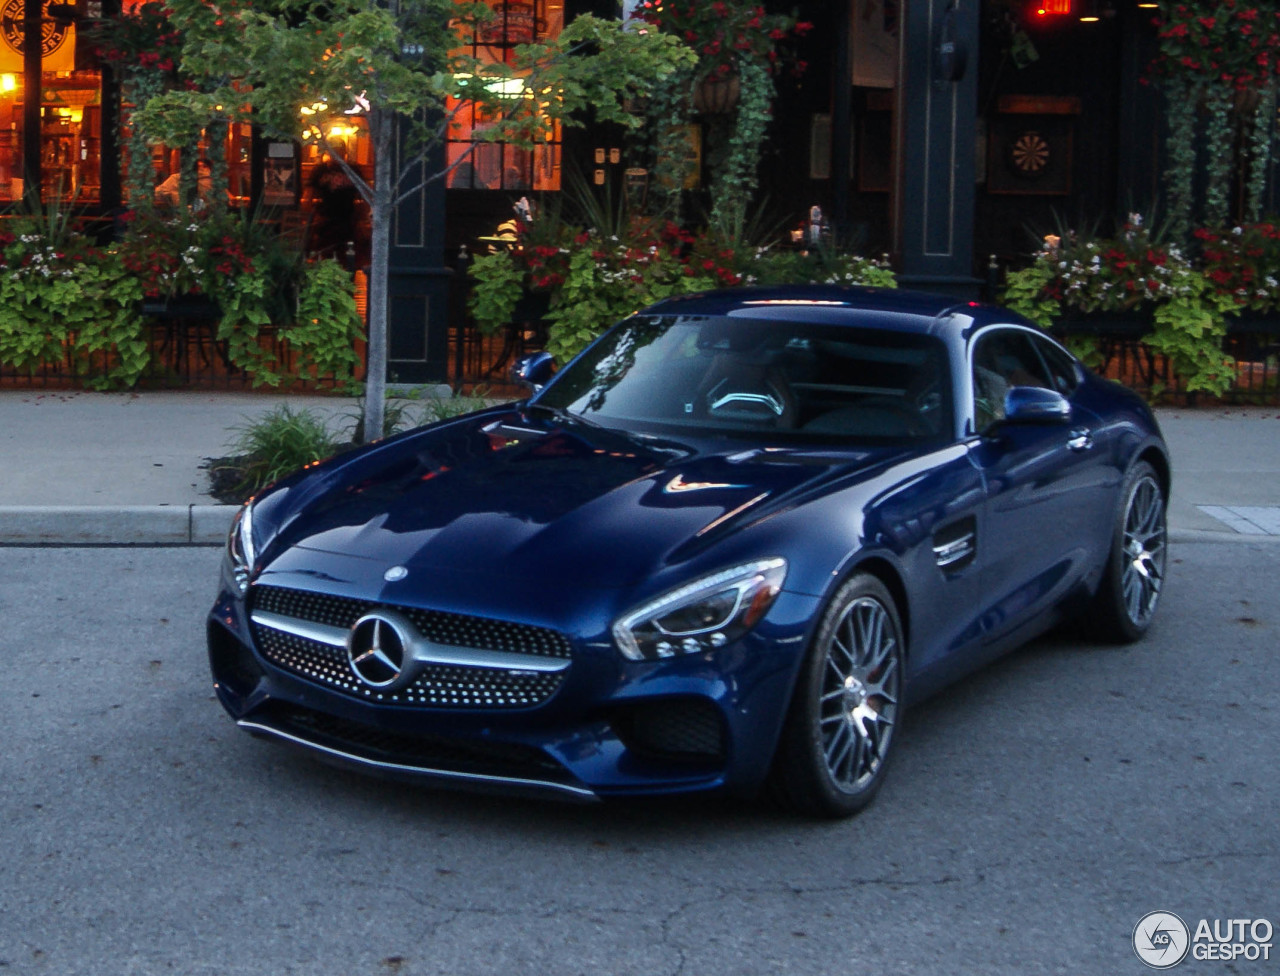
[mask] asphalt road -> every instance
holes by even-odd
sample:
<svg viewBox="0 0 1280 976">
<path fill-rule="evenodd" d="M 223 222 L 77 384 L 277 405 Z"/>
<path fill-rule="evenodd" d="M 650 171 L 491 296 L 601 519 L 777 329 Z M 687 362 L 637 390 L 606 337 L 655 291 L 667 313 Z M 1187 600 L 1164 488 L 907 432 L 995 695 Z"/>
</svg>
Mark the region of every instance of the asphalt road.
<svg viewBox="0 0 1280 976">
<path fill-rule="evenodd" d="M 114 974 L 369 974 L 729 974 L 1145 974 L 1129 943 L 1139 917 L 1161 908 L 1188 920 L 1266 917 L 1280 927 L 1278 796 L 1280 649 L 1280 546 L 1188 544 L 1180 546 L 1161 616 L 1145 643 L 1126 649 L 1085 646 L 1063 636 L 1035 644 L 913 711 L 888 784 L 870 810 L 850 822 L 812 823 L 710 799 L 583 808 L 404 788 L 332 769 L 237 731 L 212 699 L 203 653 L 203 622 L 220 554 L 210 549 L 9 549 L 0 553 L 0 973 Z M 1270 962 L 1185 961 L 1176 973 L 1280 973 L 1275 952 Z"/>
</svg>

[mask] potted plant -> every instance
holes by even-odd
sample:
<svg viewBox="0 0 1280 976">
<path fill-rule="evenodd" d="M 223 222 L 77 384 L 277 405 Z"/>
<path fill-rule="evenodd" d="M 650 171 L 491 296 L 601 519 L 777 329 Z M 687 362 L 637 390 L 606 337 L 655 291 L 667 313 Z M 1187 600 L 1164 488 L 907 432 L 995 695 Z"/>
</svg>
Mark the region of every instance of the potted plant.
<svg viewBox="0 0 1280 976">
<path fill-rule="evenodd" d="M 1234 374 L 1232 360 L 1221 351 L 1226 329 L 1224 315 L 1235 303 L 1196 266 L 1177 245 L 1160 242 L 1150 234 L 1139 215 L 1133 214 L 1118 235 L 1106 239 L 1071 233 L 1050 237 L 1027 268 L 1009 273 L 1002 301 L 1012 309 L 1067 338 L 1100 333 L 1137 336 L 1151 350 L 1167 357 L 1176 374 L 1184 379 L 1188 391 L 1202 390 L 1218 396 L 1230 387 Z M 1072 342 L 1085 360 L 1096 359 L 1096 344 Z"/>
<path fill-rule="evenodd" d="M 102 367 L 85 381 L 92 386 L 133 385 L 149 366 L 149 348 L 136 304 L 141 291 L 114 251 L 99 247 L 94 241 L 72 228 L 69 214 L 51 203 L 48 212 L 18 217 L 0 235 L 0 361 L 26 372 L 43 368 L 66 369 L 71 376 L 86 376 L 90 359 L 98 359 Z"/>
<path fill-rule="evenodd" d="M 757 186 L 757 169 L 774 93 L 773 76 L 784 60 L 779 44 L 794 36 L 804 36 L 813 26 L 785 15 L 769 14 L 761 4 L 736 0 L 715 0 L 711 4 L 689 0 L 643 0 L 633 16 L 658 30 L 678 37 L 696 53 L 697 64 L 651 95 L 650 114 L 658 136 L 654 182 L 670 198 L 676 198 L 684 177 L 673 167 L 686 156 L 684 126 L 692 110 L 709 122 L 708 151 L 715 173 L 711 189 L 711 221 L 724 227 L 739 221 Z M 803 71 L 804 62 L 794 62 L 794 70 Z M 669 215 L 678 215 L 678 207 L 669 206 Z"/>
<path fill-rule="evenodd" d="M 1202 228 L 1193 232 L 1201 250 L 1200 266 L 1204 275 L 1234 306 L 1227 316 L 1228 331 L 1280 333 L 1280 252 L 1280 227 L 1270 221 L 1217 230 Z"/>
<path fill-rule="evenodd" d="M 1231 180 L 1236 170 L 1247 171 L 1244 211 L 1253 222 L 1259 219 L 1271 154 L 1271 126 L 1275 112 L 1277 76 L 1280 70 L 1280 14 L 1274 4 L 1232 0 L 1226 3 L 1207 4 L 1162 0 L 1156 22 L 1159 50 L 1149 72 L 1163 87 L 1168 98 L 1170 167 L 1167 174 L 1169 211 L 1175 236 L 1183 241 L 1194 224 L 1197 135 L 1203 117 L 1206 155 L 1203 218 L 1207 224 L 1223 224 L 1229 219 Z"/>
<path fill-rule="evenodd" d="M 492 333 L 510 325 L 522 295 L 546 293 L 549 297 L 547 350 L 564 363 L 614 322 L 647 305 L 678 294 L 751 284 L 816 283 L 894 287 L 896 283 L 887 261 L 821 249 L 805 252 L 730 243 L 708 229 L 696 234 L 665 220 L 636 217 L 605 228 L 578 226 L 552 217 L 515 222 L 510 246 L 476 258 L 470 267 L 474 282 L 469 310 L 482 331 Z"/>
</svg>

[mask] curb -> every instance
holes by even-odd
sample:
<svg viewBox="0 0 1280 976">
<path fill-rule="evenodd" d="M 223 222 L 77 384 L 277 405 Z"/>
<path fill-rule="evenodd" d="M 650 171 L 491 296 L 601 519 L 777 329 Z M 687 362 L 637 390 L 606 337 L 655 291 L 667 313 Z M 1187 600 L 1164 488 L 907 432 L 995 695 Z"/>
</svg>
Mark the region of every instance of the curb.
<svg viewBox="0 0 1280 976">
<path fill-rule="evenodd" d="M 1280 535 L 1242 533 L 1231 530 L 1177 529 L 1171 529 L 1168 533 L 1169 542 L 1175 544 L 1198 543 L 1261 543 L 1265 544 L 1280 543 Z"/>
<path fill-rule="evenodd" d="M 0 545 L 15 546 L 189 546 L 213 546 L 223 544 L 237 506 L 191 504 L 175 506 L 0 506 Z"/>
</svg>

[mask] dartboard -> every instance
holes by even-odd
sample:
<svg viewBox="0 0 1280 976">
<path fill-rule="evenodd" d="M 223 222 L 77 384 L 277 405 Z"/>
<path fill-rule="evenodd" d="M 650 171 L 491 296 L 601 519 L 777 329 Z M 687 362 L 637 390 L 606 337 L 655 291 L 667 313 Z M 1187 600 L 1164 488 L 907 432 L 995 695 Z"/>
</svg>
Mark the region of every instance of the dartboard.
<svg viewBox="0 0 1280 976">
<path fill-rule="evenodd" d="M 1049 143 L 1036 131 L 1030 130 L 1019 135 L 1009 146 L 1008 150 L 1013 170 L 1020 175 L 1033 177 L 1041 175 L 1050 162 L 1051 152 Z"/>
</svg>

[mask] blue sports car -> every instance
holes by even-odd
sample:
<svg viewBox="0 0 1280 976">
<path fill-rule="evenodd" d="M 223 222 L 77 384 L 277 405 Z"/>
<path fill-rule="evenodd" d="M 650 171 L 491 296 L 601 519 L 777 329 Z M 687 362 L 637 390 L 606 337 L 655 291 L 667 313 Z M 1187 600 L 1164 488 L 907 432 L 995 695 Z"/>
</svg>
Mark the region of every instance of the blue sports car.
<svg viewBox="0 0 1280 976">
<path fill-rule="evenodd" d="M 855 813 L 877 793 L 910 705 L 1070 615 L 1082 615 L 1106 638 L 1131 642 L 1150 627 L 1165 575 L 1169 457 L 1154 418 L 1138 396 L 1091 373 L 1046 334 L 1001 308 L 922 294 L 824 286 L 714 292 L 664 301 L 620 322 L 558 373 L 545 353 L 521 360 L 516 373 L 534 390 L 530 398 L 407 432 L 286 478 L 243 507 L 235 520 L 207 635 L 217 697 L 242 728 L 369 771 L 446 783 L 585 799 L 719 789 L 751 794 L 764 789 L 796 811 L 835 817 Z"/>
</svg>

